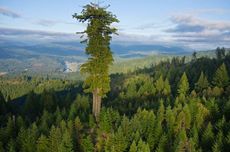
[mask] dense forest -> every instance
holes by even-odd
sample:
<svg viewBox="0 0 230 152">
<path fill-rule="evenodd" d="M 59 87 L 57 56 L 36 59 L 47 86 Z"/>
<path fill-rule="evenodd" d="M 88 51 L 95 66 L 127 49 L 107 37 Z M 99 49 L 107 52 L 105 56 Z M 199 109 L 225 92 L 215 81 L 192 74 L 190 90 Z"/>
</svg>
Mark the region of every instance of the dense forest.
<svg viewBox="0 0 230 152">
<path fill-rule="evenodd" d="M 1 78 L 0 113 L 0 152 L 71 152 L 75 151 L 90 152 L 96 151 L 117 152 L 148 152 L 152 151 L 163 152 L 196 151 L 211 152 L 230 151 L 230 87 L 229 82 L 230 70 L 230 54 L 223 49 L 218 48 L 216 51 L 216 58 L 201 57 L 201 58 L 196 57 L 196 53 L 193 54 L 193 59 L 189 62 L 185 62 L 185 57 L 175 57 L 171 59 L 163 61 L 156 65 L 127 73 L 111 74 L 111 91 L 107 93 L 105 98 L 102 103 L 102 109 L 97 122 L 92 114 L 92 95 L 82 92 L 82 81 L 75 81 L 56 79 L 22 76 L 17 78 Z"/>
</svg>

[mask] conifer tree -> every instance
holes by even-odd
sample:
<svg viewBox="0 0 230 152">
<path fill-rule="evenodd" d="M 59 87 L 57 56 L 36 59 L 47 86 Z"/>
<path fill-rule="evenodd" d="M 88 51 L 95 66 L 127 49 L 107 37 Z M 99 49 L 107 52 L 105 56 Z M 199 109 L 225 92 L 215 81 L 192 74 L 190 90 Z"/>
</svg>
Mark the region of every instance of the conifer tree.
<svg viewBox="0 0 230 152">
<path fill-rule="evenodd" d="M 7 109 L 6 108 L 6 103 L 4 97 L 1 92 L 0 90 L 0 115 L 4 115 L 5 114 Z"/>
<path fill-rule="evenodd" d="M 175 147 L 176 146 L 175 152 L 182 152 L 187 151 L 188 147 L 188 143 L 187 139 L 188 141 L 187 137 L 186 132 L 183 128 L 178 135 L 177 140 L 178 141 L 174 143 L 176 143 Z"/>
<path fill-rule="evenodd" d="M 163 93 L 165 96 L 169 96 L 171 93 L 171 89 L 170 84 L 168 79 L 166 78 L 164 82 L 164 86 Z"/>
<path fill-rule="evenodd" d="M 4 152 L 4 149 L 3 144 L 0 140 L 0 151 L 3 152 Z"/>
<path fill-rule="evenodd" d="M 184 72 L 178 84 L 178 93 L 179 95 L 183 95 L 186 96 L 189 90 L 189 84 L 187 76 L 185 72 Z"/>
<path fill-rule="evenodd" d="M 81 145 L 83 152 L 93 152 L 94 151 L 94 147 L 92 146 L 94 146 L 92 142 L 92 140 L 90 136 L 86 136 L 88 137 L 83 138 Z"/>
<path fill-rule="evenodd" d="M 218 60 L 220 60 L 224 58 L 225 56 L 225 48 L 221 48 L 217 47 L 216 52 L 216 56 Z"/>
<path fill-rule="evenodd" d="M 10 152 L 16 152 L 16 145 L 14 140 L 12 138 L 8 143 L 7 147 L 7 151 Z"/>
<path fill-rule="evenodd" d="M 93 115 L 97 118 L 99 114 L 101 106 L 101 97 L 105 96 L 106 93 L 110 90 L 110 86 L 109 67 L 113 62 L 113 58 L 112 53 L 110 49 L 110 42 L 112 38 L 111 35 L 117 31 L 117 29 L 110 26 L 113 22 L 118 22 L 116 16 L 106 10 L 106 7 L 101 7 L 97 4 L 92 3 L 85 6 L 84 7 L 81 14 L 74 14 L 72 18 L 76 18 L 80 22 L 84 23 L 88 23 L 87 29 L 79 34 L 87 34 L 87 38 L 81 42 L 87 43 L 86 54 L 90 56 L 87 62 L 81 65 L 81 72 L 87 74 L 87 77 L 85 81 L 84 85 L 87 89 L 85 90 L 93 93 Z"/>
<path fill-rule="evenodd" d="M 150 149 L 148 143 L 143 142 L 142 139 L 140 139 L 137 146 L 137 152 L 150 152 Z"/>
<path fill-rule="evenodd" d="M 213 143 L 214 137 L 213 128 L 211 124 L 212 123 L 209 123 L 202 135 L 202 139 L 201 137 L 202 141 L 201 139 L 202 145 L 204 150 L 209 151 L 211 147 L 211 146 Z"/>
<path fill-rule="evenodd" d="M 45 152 L 49 151 L 49 142 L 48 138 L 43 135 L 41 135 L 37 141 L 37 152 Z"/>
<path fill-rule="evenodd" d="M 194 85 L 196 85 L 196 89 L 199 91 L 203 91 L 201 90 L 208 88 L 209 84 L 209 83 L 206 76 L 204 75 L 203 71 L 202 71 L 198 80 L 196 84 Z"/>
<path fill-rule="evenodd" d="M 59 148 L 60 152 L 73 152 L 73 144 L 71 138 L 71 137 L 68 131 L 66 130 L 63 135 L 62 138 L 62 140 L 60 146 L 60 150 Z"/>
<path fill-rule="evenodd" d="M 162 90 L 163 92 L 164 86 L 164 81 L 162 76 L 161 75 L 157 81 L 156 80 L 155 86 L 156 84 L 156 89 L 159 95 L 160 93 L 161 95 Z"/>
<path fill-rule="evenodd" d="M 137 152 L 137 146 L 135 141 L 134 139 L 130 147 L 129 152 Z"/>
<path fill-rule="evenodd" d="M 167 137 L 165 134 L 163 134 L 160 139 L 158 146 L 156 150 L 156 152 L 162 152 L 166 151 Z"/>
<path fill-rule="evenodd" d="M 225 87 L 227 86 L 229 82 L 229 78 L 227 68 L 226 70 L 226 65 L 223 63 L 216 71 L 214 76 L 213 79 L 213 84 L 216 86 L 221 87 Z"/>
<path fill-rule="evenodd" d="M 50 141 L 49 150 L 51 152 L 55 152 L 59 151 L 62 137 L 61 138 L 61 133 L 59 128 L 54 128 L 56 127 L 52 126 L 50 131 L 49 140 Z"/>
<path fill-rule="evenodd" d="M 223 150 L 223 138 L 224 140 L 223 136 L 223 132 L 221 131 L 219 131 L 216 137 L 215 142 L 212 147 L 212 151 L 215 152 L 222 152 Z"/>
</svg>

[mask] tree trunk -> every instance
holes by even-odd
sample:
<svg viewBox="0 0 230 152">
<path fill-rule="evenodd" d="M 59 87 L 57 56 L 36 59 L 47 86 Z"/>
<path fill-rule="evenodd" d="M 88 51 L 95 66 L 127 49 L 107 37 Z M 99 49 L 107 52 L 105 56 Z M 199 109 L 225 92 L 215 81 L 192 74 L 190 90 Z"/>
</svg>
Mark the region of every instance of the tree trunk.
<svg viewBox="0 0 230 152">
<path fill-rule="evenodd" d="M 99 88 L 96 88 L 93 92 L 93 110 L 92 110 L 94 115 L 96 119 L 97 121 L 98 119 L 98 117 L 100 113 L 101 105 L 101 96 L 99 94 Z"/>
</svg>

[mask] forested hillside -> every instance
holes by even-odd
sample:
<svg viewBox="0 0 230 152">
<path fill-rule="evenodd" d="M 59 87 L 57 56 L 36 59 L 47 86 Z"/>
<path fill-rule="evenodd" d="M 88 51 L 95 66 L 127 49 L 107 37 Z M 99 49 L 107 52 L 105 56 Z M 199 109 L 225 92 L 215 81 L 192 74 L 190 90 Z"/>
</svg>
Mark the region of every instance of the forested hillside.
<svg viewBox="0 0 230 152">
<path fill-rule="evenodd" d="M 131 72 L 115 74 L 111 74 L 111 91 L 107 94 L 105 99 L 102 103 L 102 109 L 97 122 L 91 113 L 92 106 L 91 95 L 83 92 L 81 81 L 75 81 L 56 79 L 32 77 L 25 76 L 16 78 L 2 78 L 1 86 L 0 105 L 0 151 L 18 152 L 71 152 L 75 151 L 90 152 L 96 151 L 117 152 L 148 152 L 152 151 L 163 152 L 196 151 L 211 152 L 230 151 L 230 80 L 230 55 L 219 49 L 216 52 L 216 58 L 198 57 L 194 54 L 190 62 L 185 62 L 185 58 L 181 57 L 176 57 L 163 61 L 158 64 Z"/>
</svg>

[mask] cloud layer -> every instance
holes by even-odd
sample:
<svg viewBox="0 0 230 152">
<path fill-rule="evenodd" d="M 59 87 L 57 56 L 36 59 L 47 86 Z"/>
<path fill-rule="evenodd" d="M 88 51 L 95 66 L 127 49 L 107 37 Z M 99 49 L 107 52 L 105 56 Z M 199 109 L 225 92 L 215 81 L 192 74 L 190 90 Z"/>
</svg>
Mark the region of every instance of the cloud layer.
<svg viewBox="0 0 230 152">
<path fill-rule="evenodd" d="M 229 35 L 230 29 L 230 21 L 222 20 L 212 20 L 202 19 L 192 15 L 179 15 L 171 17 L 171 22 L 172 22 L 174 26 L 165 30 L 165 32 L 169 34 L 174 41 L 194 47 L 206 48 L 206 47 L 210 48 L 220 46 L 230 47 L 230 33 Z"/>
<path fill-rule="evenodd" d="M 13 18 L 20 18 L 21 16 L 21 15 L 7 8 L 0 7 L 0 14 L 6 16 Z"/>
</svg>

